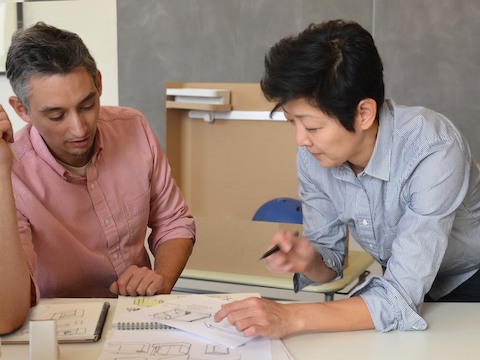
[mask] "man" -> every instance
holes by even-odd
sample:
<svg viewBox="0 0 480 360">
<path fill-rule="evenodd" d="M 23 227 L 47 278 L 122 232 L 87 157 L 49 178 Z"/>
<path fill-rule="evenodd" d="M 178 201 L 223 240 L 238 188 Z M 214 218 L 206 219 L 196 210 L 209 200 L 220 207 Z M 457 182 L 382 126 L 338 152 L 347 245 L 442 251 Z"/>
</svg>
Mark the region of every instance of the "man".
<svg viewBox="0 0 480 360">
<path fill-rule="evenodd" d="M 261 83 L 265 97 L 276 102 L 274 110 L 282 109 L 287 119 L 294 127 L 297 146 L 297 169 L 303 210 L 304 236 L 298 237 L 286 231 L 280 231 L 273 237 L 271 245 L 278 244 L 281 250 L 267 258 L 267 264 L 272 271 L 281 273 L 294 272 L 294 285 L 297 290 L 311 283 L 324 283 L 341 276 L 345 251 L 345 224 L 359 244 L 385 268 L 384 276 L 372 278 L 350 298 L 332 302 L 301 304 L 280 304 L 263 299 L 251 299 L 226 305 L 216 315 L 217 322 L 226 318 L 247 336 L 258 335 L 281 337 L 300 332 L 357 330 L 374 328 L 379 331 L 425 329 L 427 325 L 420 313 L 423 301 L 480 301 L 480 175 L 465 139 L 447 118 L 426 108 L 397 106 L 392 100 L 384 100 L 383 66 L 371 35 L 357 23 L 331 21 L 318 25 L 312 25 L 297 36 L 285 38 L 272 47 L 265 59 L 265 73 Z"/>
<path fill-rule="evenodd" d="M 27 315 L 25 304 L 34 306 L 40 297 L 109 297 L 117 295 L 150 295 L 170 292 L 184 267 L 192 250 L 195 236 L 194 221 L 177 186 L 172 178 L 168 161 L 146 119 L 136 110 L 119 107 L 101 107 L 102 79 L 94 60 L 78 35 L 41 23 L 37 24 L 14 35 L 7 55 L 6 73 L 16 96 L 9 98 L 10 104 L 27 125 L 16 134 L 12 146 L 18 158 L 12 165 L 12 179 L 18 226 L 13 230 L 11 224 L 2 235 L 2 269 L 6 269 L 1 278 L 12 277 L 11 281 L 0 282 L 0 309 L 14 309 L 24 316 L 0 317 L 0 333 L 19 327 Z M 4 112 L 0 111 L 2 139 L 11 141 L 11 126 Z M 147 226 L 153 229 L 147 243 L 156 259 L 152 270 L 144 243 Z M 19 284 L 14 296 L 6 297 L 12 283 Z M 22 262 L 19 258 L 18 236 L 23 249 Z M 24 305 L 18 310 L 17 301 Z"/>
</svg>

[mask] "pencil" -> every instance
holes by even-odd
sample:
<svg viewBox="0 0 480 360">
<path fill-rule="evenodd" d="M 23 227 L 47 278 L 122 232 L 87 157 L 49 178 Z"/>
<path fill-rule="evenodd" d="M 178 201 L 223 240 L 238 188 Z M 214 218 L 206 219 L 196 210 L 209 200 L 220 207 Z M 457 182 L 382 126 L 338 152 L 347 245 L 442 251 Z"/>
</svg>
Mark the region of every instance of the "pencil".
<svg viewBox="0 0 480 360">
<path fill-rule="evenodd" d="M 280 249 L 279 245 L 277 244 L 263 254 L 260 258 L 259 260 L 265 259 L 267 257 L 279 251 Z M 299 231 L 295 231 L 294 236 L 297 237 L 299 236 Z"/>
</svg>

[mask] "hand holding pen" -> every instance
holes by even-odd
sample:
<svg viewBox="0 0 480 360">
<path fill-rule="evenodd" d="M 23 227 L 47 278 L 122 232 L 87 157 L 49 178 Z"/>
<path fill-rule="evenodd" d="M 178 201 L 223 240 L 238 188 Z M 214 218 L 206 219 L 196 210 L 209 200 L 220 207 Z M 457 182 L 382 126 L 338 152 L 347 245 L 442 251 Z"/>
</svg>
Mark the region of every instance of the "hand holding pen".
<svg viewBox="0 0 480 360">
<path fill-rule="evenodd" d="M 279 244 L 277 244 L 271 248 L 262 255 L 259 260 L 260 260 L 264 259 L 273 254 L 279 251 L 280 249 L 280 248 Z M 299 231 L 295 231 L 293 235 L 293 236 L 298 237 L 299 235 Z"/>
<path fill-rule="evenodd" d="M 276 233 L 272 239 L 272 243 L 277 244 L 260 257 L 266 260 L 266 264 L 270 271 L 281 274 L 296 272 L 303 272 L 308 268 L 312 266 L 316 256 L 313 246 L 307 238 L 300 236 L 298 232 L 293 233 L 285 230 L 281 230 Z"/>
</svg>

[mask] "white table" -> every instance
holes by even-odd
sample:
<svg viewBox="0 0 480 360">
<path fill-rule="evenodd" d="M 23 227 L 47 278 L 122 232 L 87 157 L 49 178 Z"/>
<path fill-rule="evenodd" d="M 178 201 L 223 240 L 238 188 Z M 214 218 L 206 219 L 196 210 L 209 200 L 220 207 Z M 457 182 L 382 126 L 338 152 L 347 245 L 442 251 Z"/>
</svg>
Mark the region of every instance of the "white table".
<svg viewBox="0 0 480 360">
<path fill-rule="evenodd" d="M 433 359 L 438 360 L 454 358 L 459 359 L 476 359 L 480 357 L 480 303 L 426 303 L 422 313 L 429 324 L 429 328 L 425 331 L 379 333 L 373 330 L 341 333 L 324 333 L 299 335 L 284 339 L 284 343 L 296 360 L 328 358 L 329 360 L 342 359 L 394 360 L 417 359 Z M 107 299 L 112 304 L 107 319 L 102 338 L 99 342 L 88 344 L 60 344 L 60 360 L 96 360 L 103 348 L 105 339 L 115 308 L 115 300 Z M 28 359 L 29 353 L 27 345 L 2 345 L 2 351 L 1 360 L 23 360 Z M 44 301 L 76 302 L 80 299 L 49 299 Z"/>
</svg>

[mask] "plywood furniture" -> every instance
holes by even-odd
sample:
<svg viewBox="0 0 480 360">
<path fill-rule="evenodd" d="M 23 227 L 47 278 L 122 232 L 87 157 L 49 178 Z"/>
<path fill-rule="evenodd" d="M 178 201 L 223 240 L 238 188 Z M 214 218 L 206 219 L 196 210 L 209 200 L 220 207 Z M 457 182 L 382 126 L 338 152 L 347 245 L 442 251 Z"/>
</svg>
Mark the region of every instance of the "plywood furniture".
<svg viewBox="0 0 480 360">
<path fill-rule="evenodd" d="M 267 249 L 270 239 L 277 230 L 288 226 L 284 224 L 251 221 L 253 215 L 260 206 L 271 199 L 282 197 L 298 198 L 298 186 L 295 161 L 296 147 L 292 126 L 282 118 L 284 114 L 275 114 L 273 121 L 268 118 L 273 105 L 263 97 L 259 84 L 219 83 L 166 83 L 166 124 L 167 136 L 166 151 L 172 167 L 172 174 L 182 191 L 197 222 L 197 241 L 194 252 L 175 288 L 193 292 L 222 292 L 237 291 L 237 285 L 259 287 L 263 296 L 285 299 L 318 299 L 318 293 L 324 293 L 327 300 L 331 300 L 334 293 L 353 283 L 358 279 L 362 280 L 373 261 L 369 255 L 363 252 L 351 252 L 345 260 L 345 270 L 343 279 L 324 285 L 310 287 L 298 295 L 293 294 L 291 275 L 274 275 L 267 271 L 264 263 L 257 258 Z M 216 93 L 220 94 L 229 93 L 229 104 L 222 99 L 207 99 L 203 94 Z M 169 94 L 190 94 L 179 101 Z M 233 113 L 236 117 L 231 119 Z"/>
</svg>

